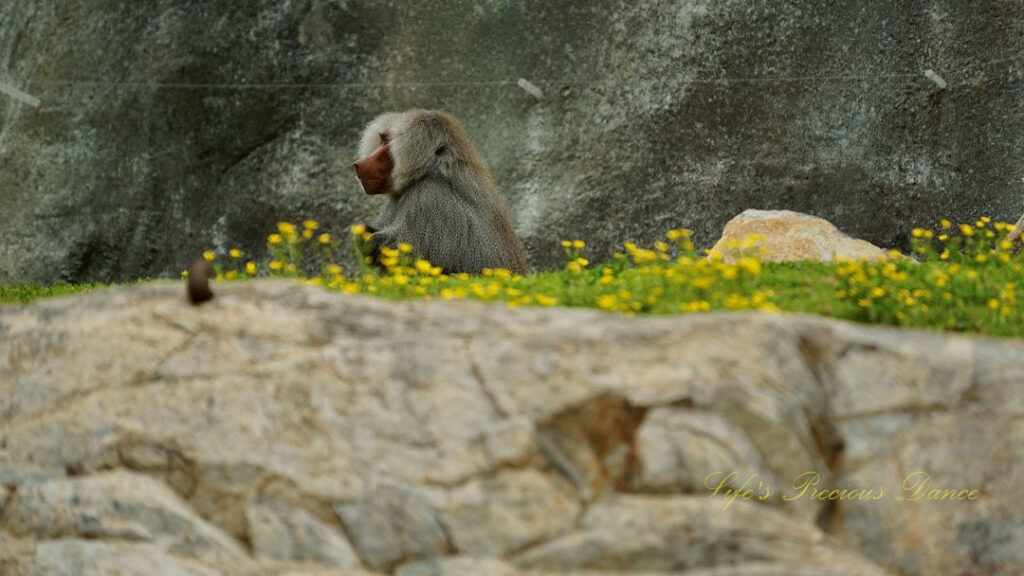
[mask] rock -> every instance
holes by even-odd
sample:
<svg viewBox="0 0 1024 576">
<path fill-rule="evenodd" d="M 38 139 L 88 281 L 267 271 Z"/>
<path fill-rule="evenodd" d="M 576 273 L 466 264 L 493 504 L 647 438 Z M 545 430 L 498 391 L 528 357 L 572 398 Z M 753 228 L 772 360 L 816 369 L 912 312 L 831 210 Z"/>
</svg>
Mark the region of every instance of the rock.
<svg viewBox="0 0 1024 576">
<path fill-rule="evenodd" d="M 1023 458 L 1024 343 L 850 324 L 817 318 L 752 313 L 630 318 L 584 310 L 506 308 L 466 302 L 391 302 L 276 281 L 225 283 L 214 300 L 197 309 L 182 299 L 180 283 L 148 283 L 0 310 L 0 574 L 140 574 L 151 565 L 168 574 L 451 575 L 596 576 L 726 575 L 1015 574 L 1024 571 L 1023 489 L 1013 464 Z M 928 473 L 931 485 L 918 499 L 904 484 L 916 472 Z M 975 494 L 970 500 L 927 500 L 932 489 Z"/>
<path fill-rule="evenodd" d="M 452 549 L 438 516 L 441 506 L 441 493 L 384 485 L 375 488 L 357 503 L 339 505 L 337 511 L 365 562 L 371 567 L 389 572 L 400 561 L 445 555 Z"/>
<path fill-rule="evenodd" d="M 457 558 L 436 558 L 404 565 L 395 572 L 396 576 L 516 576 L 520 573 L 507 563 L 491 558 L 455 557 Z"/>
<path fill-rule="evenodd" d="M 162 482 L 123 470 L 118 470 L 85 477 L 64 479 L 57 478 L 19 486 L 16 496 L 4 512 L 3 524 L 12 536 L 55 540 L 67 538 L 153 542 L 171 553 L 181 552 L 198 559 L 218 562 L 243 559 L 246 555 L 239 543 L 202 519 Z"/>
<path fill-rule="evenodd" d="M 0 282 L 174 277 L 205 250 L 238 247 L 259 258 L 276 220 L 314 217 L 335 234 L 374 216 L 383 201 L 363 195 L 350 168 L 361 127 L 380 111 L 427 105 L 448 109 L 461 117 L 509 199 L 516 225 L 535 267 L 562 267 L 561 238 L 586 238 L 590 261 L 598 261 L 631 240 L 648 246 L 670 228 L 690 227 L 700 248 L 710 246 L 729 217 L 751 206 L 791 209 L 826 218 L 849 233 L 883 247 L 906 247 L 912 227 L 933 225 L 943 217 L 972 222 L 982 208 L 1001 221 L 1020 216 L 1017 175 L 1024 173 L 1024 118 L 1014 60 L 1024 49 L 1024 35 L 1006 23 L 1024 21 L 1024 5 L 1004 1 L 998 10 L 971 10 L 956 2 L 881 2 L 868 12 L 855 2 L 816 0 L 800 3 L 649 0 L 563 3 L 356 0 L 234 4 L 133 0 L 131 12 L 115 2 L 93 2 L 69 13 L 65 0 L 4 1 L 0 14 L 0 64 L 4 81 L 42 99 L 37 110 L 0 94 Z M 941 94 L 922 73 L 931 68 L 950 85 Z M 521 76 L 546 95 L 541 102 L 516 84 Z"/>
<path fill-rule="evenodd" d="M 579 509 L 576 494 L 565 480 L 553 475 L 545 475 L 535 470 L 501 471 L 488 479 L 472 481 L 466 485 L 451 491 L 444 518 L 456 549 L 472 555 L 501 557 L 508 553 L 568 531 L 574 525 Z"/>
<path fill-rule="evenodd" d="M 146 544 L 128 544 L 121 542 L 86 541 L 74 539 L 37 542 L 33 553 L 20 556 L 13 565 L 13 574 L 18 575 L 36 576 L 73 574 L 77 576 L 107 576 L 113 574 L 121 576 L 221 576 L 224 572 L 191 560 L 180 558 L 169 554 L 157 546 Z"/>
<path fill-rule="evenodd" d="M 623 496 L 599 503 L 587 512 L 577 532 L 545 543 L 513 558 L 513 564 L 531 569 L 564 570 L 599 570 L 679 572 L 728 564 L 764 563 L 797 572 L 805 568 L 834 571 L 839 574 L 880 576 L 886 573 L 871 563 L 841 550 L 813 525 L 798 521 L 771 507 L 739 501 L 729 503 L 725 498 L 641 496 Z"/>
<path fill-rule="evenodd" d="M 1023 214 L 1010 231 L 1006 238 L 1006 240 L 1013 242 L 1017 242 L 1024 234 L 1024 215 Z M 1019 245 L 1017 248 L 1019 249 Z"/>
<path fill-rule="evenodd" d="M 756 444 L 740 431 L 726 418 L 718 414 L 683 408 L 659 408 L 651 411 L 638 431 L 638 451 L 646 456 L 645 465 L 634 487 L 643 492 L 676 492 L 691 493 L 703 490 L 709 471 L 725 471 L 736 472 L 739 478 L 744 479 L 754 476 L 767 483 L 775 493 L 780 493 L 783 487 L 764 461 Z"/>
<path fill-rule="evenodd" d="M 812 216 L 784 210 L 754 210 L 748 209 L 728 222 L 713 249 L 719 253 L 728 261 L 744 255 L 759 255 L 762 260 L 772 262 L 806 260 L 829 262 L 837 258 L 856 259 L 874 259 L 886 257 L 887 252 L 868 242 L 847 236 L 826 220 Z M 760 239 L 756 246 L 746 246 L 744 240 L 755 234 Z"/>
<path fill-rule="evenodd" d="M 250 503 L 246 510 L 252 551 L 257 558 L 315 562 L 319 562 L 336 566 L 352 567 L 361 566 L 359 559 L 346 539 L 334 529 L 319 521 L 303 510 L 273 502 L 269 503 L 259 501 Z"/>
</svg>

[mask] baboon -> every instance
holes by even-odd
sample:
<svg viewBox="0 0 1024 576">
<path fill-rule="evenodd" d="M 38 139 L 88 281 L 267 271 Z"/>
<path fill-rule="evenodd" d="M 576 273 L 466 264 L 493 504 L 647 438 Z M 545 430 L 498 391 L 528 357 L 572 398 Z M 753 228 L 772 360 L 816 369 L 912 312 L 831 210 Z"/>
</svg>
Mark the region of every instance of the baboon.
<svg viewBox="0 0 1024 576">
<path fill-rule="evenodd" d="M 364 131 L 359 148 L 360 159 L 352 165 L 366 194 L 385 194 L 388 200 L 371 228 L 372 236 L 371 245 L 378 250 L 382 246 L 397 247 L 401 242 L 412 245 L 417 257 L 427 260 L 447 273 L 479 273 L 485 268 L 504 268 L 516 273 L 525 273 L 525 259 L 522 246 L 515 234 L 506 203 L 478 153 L 455 117 L 443 111 L 425 110 L 411 110 L 400 113 L 385 113 L 374 119 Z"/>
</svg>

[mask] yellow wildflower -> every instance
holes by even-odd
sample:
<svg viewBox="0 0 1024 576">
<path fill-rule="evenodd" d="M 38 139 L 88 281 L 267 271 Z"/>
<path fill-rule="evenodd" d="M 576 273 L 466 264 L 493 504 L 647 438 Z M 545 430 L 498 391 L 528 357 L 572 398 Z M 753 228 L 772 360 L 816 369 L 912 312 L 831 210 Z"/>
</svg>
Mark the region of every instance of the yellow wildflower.
<svg viewBox="0 0 1024 576">
<path fill-rule="evenodd" d="M 202 257 L 208 262 L 214 261 L 213 260 L 217 257 L 216 256 L 215 252 L 211 251 L 204 251 Z"/>
<path fill-rule="evenodd" d="M 319 228 L 319 223 L 314 220 L 309 219 L 303 221 L 303 228 L 311 230 L 315 230 Z"/>
<path fill-rule="evenodd" d="M 352 235 L 361 237 L 363 234 L 367 232 L 366 227 L 362 224 L 355 224 L 350 227 L 350 231 Z"/>
<path fill-rule="evenodd" d="M 255 263 L 251 261 L 248 261 L 245 266 L 246 273 L 252 276 L 257 275 L 257 267 Z"/>
<path fill-rule="evenodd" d="M 267 239 L 269 244 L 274 245 L 279 244 L 282 240 L 282 236 L 279 234 L 275 234 L 268 235 L 268 239 Z"/>
<path fill-rule="evenodd" d="M 554 298 L 541 294 L 537 294 L 535 298 L 538 304 L 542 305 L 547 307 L 556 305 L 558 301 Z"/>
<path fill-rule="evenodd" d="M 751 275 L 759 275 L 762 269 L 762 264 L 759 259 L 751 257 L 745 257 L 740 259 L 736 262 L 738 266 Z"/>
<path fill-rule="evenodd" d="M 429 261 L 421 259 L 417 259 L 415 263 L 415 268 L 418 273 L 423 274 L 430 274 L 432 269 L 431 263 Z"/>
<path fill-rule="evenodd" d="M 269 262 L 268 266 L 271 270 L 276 271 L 281 271 L 284 266 L 283 262 L 275 260 L 270 262 Z"/>
<path fill-rule="evenodd" d="M 234 248 L 229 250 L 229 256 L 234 259 L 240 258 L 242 255 L 242 251 L 238 249 Z"/>
</svg>

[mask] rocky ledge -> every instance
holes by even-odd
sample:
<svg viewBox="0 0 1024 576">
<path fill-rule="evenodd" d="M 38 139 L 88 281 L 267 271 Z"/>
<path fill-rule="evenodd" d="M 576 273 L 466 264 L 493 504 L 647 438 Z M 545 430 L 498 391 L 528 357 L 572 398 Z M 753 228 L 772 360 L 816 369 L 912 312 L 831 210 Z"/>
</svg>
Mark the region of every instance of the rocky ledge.
<svg viewBox="0 0 1024 576">
<path fill-rule="evenodd" d="M 217 299 L 197 309 L 186 304 L 179 284 L 149 284 L 0 310 L 0 573 L 16 575 L 479 575 L 738 575 L 1017 574 L 1024 570 L 1024 385 L 1024 342 L 953 336 L 765 314 L 714 314 L 666 318 L 627 318 L 585 310 L 517 309 L 462 302 L 392 302 L 334 294 L 285 282 L 261 281 L 220 286 Z"/>
</svg>

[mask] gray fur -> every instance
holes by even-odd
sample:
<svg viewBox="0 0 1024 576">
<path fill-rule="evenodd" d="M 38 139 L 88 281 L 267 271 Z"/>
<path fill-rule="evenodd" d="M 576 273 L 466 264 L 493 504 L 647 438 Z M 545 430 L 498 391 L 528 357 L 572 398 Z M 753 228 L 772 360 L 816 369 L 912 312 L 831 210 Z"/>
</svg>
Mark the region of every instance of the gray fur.
<svg viewBox="0 0 1024 576">
<path fill-rule="evenodd" d="M 514 231 L 505 200 L 497 188 L 486 166 L 454 116 L 442 111 L 411 110 L 401 113 L 386 113 L 373 120 L 365 130 L 360 143 L 359 156 L 367 156 L 381 145 L 380 133 L 388 133 L 394 167 L 392 178 L 394 188 L 374 225 L 373 243 L 394 247 L 401 243 L 411 243 L 417 255 L 440 267 L 447 273 L 478 273 L 485 268 L 504 268 L 517 273 L 525 273 L 525 259 L 522 246 Z"/>
</svg>

